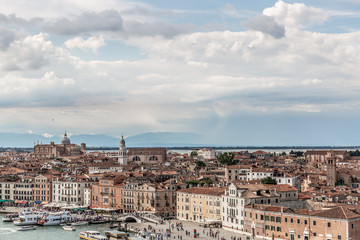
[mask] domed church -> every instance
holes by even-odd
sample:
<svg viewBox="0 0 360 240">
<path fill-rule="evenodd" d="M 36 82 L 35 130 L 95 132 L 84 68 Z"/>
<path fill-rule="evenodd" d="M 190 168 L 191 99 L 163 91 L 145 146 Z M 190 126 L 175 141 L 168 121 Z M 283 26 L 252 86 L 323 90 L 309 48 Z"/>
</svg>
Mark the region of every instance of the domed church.
<svg viewBox="0 0 360 240">
<path fill-rule="evenodd" d="M 31 153 L 31 158 L 34 159 L 52 159 L 71 156 L 79 156 L 86 152 L 86 144 L 81 142 L 81 146 L 80 146 L 76 144 L 71 144 L 71 140 L 67 137 L 67 133 L 65 131 L 65 133 L 60 143 L 61 144 L 55 144 L 54 142 L 50 142 L 50 144 L 38 144 L 34 146 L 34 149 L 32 155 Z"/>
</svg>

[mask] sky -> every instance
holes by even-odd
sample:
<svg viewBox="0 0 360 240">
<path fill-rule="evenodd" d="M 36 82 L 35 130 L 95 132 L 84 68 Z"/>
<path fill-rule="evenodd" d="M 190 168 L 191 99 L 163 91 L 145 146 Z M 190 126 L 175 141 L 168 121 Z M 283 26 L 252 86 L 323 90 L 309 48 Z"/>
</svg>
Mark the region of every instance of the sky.
<svg viewBox="0 0 360 240">
<path fill-rule="evenodd" d="M 159 0 L 137 1 L 107 0 L 47 0 L 27 1 L 0 0 L 0 132 L 34 133 L 49 137 L 63 135 L 65 128 L 69 134 L 104 134 L 115 137 L 135 135 L 146 132 L 185 132 L 200 134 L 206 143 L 229 145 L 360 145 L 357 134 L 360 130 L 360 0 L 275 1 L 271 0 L 246 1 L 242 0 L 224 1 L 216 0 L 177 1 Z"/>
</svg>

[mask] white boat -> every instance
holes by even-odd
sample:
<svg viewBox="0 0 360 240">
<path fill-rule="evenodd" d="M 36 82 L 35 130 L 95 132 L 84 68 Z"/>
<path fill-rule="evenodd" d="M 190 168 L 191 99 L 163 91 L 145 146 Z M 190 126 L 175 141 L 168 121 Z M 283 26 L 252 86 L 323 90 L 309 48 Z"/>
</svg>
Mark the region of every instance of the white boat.
<svg viewBox="0 0 360 240">
<path fill-rule="evenodd" d="M 96 231 L 81 231 L 79 235 L 80 239 L 91 240 L 107 240 L 107 238 L 106 237 L 101 235 L 100 232 Z"/>
<path fill-rule="evenodd" d="M 10 213 L 12 214 L 7 214 L 2 218 L 3 222 L 12 222 L 16 220 L 19 220 L 19 214 L 17 213 Z"/>
<path fill-rule="evenodd" d="M 75 227 L 74 227 L 70 225 L 66 225 L 62 227 L 64 228 L 63 229 L 67 231 L 75 231 L 76 230 Z"/>
<path fill-rule="evenodd" d="M 72 222 L 75 220 L 69 212 L 52 212 L 54 213 L 49 213 L 43 216 L 37 223 L 38 224 L 44 226 L 56 226 L 62 224 L 60 223 L 65 223 Z"/>
<path fill-rule="evenodd" d="M 37 212 L 25 211 L 20 213 L 19 214 L 19 220 L 16 220 L 12 223 L 17 226 L 21 226 L 32 225 L 37 224 L 39 218 L 41 218 L 47 212 Z"/>
<path fill-rule="evenodd" d="M 89 223 L 86 221 L 77 221 L 79 222 L 74 222 L 70 225 L 75 226 L 79 226 L 86 225 Z"/>
<path fill-rule="evenodd" d="M 23 231 L 36 230 L 36 226 L 30 225 L 28 226 L 24 226 L 17 230 L 19 231 Z"/>
</svg>

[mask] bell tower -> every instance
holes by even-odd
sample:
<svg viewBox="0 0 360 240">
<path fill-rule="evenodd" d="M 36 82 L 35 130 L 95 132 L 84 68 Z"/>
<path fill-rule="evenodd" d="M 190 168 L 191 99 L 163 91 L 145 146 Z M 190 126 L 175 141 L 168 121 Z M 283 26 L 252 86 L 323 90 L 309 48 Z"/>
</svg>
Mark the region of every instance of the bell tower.
<svg viewBox="0 0 360 240">
<path fill-rule="evenodd" d="M 127 153 L 126 148 L 125 141 L 122 135 L 122 138 L 120 142 L 119 153 L 118 160 L 119 164 L 123 165 L 127 165 Z"/>
<path fill-rule="evenodd" d="M 336 158 L 334 153 L 333 150 L 331 150 L 327 152 L 326 158 L 327 176 L 327 185 L 335 187 L 336 181 Z"/>
</svg>

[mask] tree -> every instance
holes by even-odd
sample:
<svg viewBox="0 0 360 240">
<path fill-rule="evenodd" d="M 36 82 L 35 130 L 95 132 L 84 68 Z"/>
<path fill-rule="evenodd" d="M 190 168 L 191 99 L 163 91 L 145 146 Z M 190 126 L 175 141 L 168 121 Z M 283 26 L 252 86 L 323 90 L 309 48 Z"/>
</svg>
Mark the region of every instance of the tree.
<svg viewBox="0 0 360 240">
<path fill-rule="evenodd" d="M 265 177 L 267 178 L 262 178 L 261 180 L 261 184 L 268 184 L 277 185 L 277 183 L 276 179 L 274 179 L 270 177 Z"/>
<path fill-rule="evenodd" d="M 190 157 L 194 157 L 198 156 L 198 153 L 196 151 L 192 151 L 190 154 Z"/>
<path fill-rule="evenodd" d="M 184 182 L 188 185 L 192 184 L 193 185 L 198 185 L 199 183 L 199 181 L 195 180 L 191 180 Z"/>
<path fill-rule="evenodd" d="M 238 163 L 240 161 L 234 159 L 235 155 L 233 152 L 225 152 L 217 156 L 218 161 L 222 164 L 225 165 L 234 165 Z"/>
<path fill-rule="evenodd" d="M 205 162 L 199 160 L 195 162 L 198 167 L 205 167 L 206 166 Z"/>
</svg>

